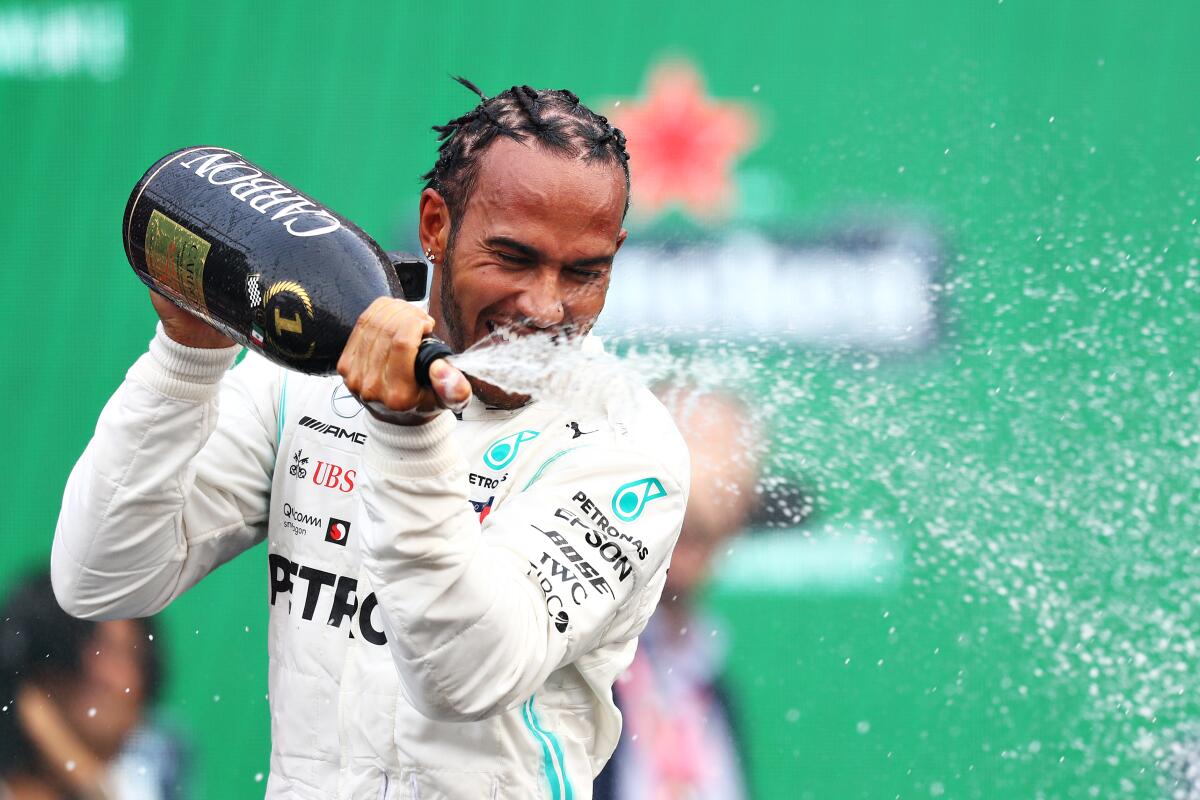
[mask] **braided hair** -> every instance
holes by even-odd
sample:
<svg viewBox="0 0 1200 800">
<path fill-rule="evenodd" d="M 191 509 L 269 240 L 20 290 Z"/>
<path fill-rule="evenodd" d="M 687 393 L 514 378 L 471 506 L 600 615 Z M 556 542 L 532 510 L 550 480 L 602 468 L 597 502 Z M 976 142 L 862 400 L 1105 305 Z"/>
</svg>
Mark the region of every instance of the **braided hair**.
<svg viewBox="0 0 1200 800">
<path fill-rule="evenodd" d="M 450 210 L 452 239 L 467 201 L 473 191 L 480 167 L 481 157 L 491 143 L 501 136 L 521 142 L 532 140 L 553 153 L 587 162 L 612 163 L 620 166 L 625 177 L 626 197 L 623 214 L 628 211 L 630 180 L 625 135 L 604 117 L 590 110 L 570 90 L 539 90 L 525 85 L 512 87 L 490 98 L 468 79 L 455 76 L 456 81 L 480 97 L 480 103 L 467 113 L 433 129 L 439 136 L 438 158 L 433 168 L 423 175 L 426 185 L 441 195 Z"/>
</svg>

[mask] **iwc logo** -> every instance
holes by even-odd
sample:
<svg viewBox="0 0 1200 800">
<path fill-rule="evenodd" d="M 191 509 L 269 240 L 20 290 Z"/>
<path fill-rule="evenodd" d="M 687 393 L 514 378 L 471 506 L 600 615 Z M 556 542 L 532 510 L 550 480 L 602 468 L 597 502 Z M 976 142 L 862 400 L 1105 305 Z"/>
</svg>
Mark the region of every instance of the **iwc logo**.
<svg viewBox="0 0 1200 800">
<path fill-rule="evenodd" d="M 278 281 L 268 288 L 263 297 L 263 325 L 266 339 L 281 352 L 296 358 L 309 358 L 315 350 L 313 305 L 306 289 L 295 281 Z"/>
</svg>

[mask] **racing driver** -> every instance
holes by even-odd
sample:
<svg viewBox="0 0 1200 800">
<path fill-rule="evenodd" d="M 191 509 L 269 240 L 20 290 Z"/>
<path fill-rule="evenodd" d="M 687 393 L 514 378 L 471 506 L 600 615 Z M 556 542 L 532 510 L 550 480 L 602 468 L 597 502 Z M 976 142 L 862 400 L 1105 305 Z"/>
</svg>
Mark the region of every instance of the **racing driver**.
<svg viewBox="0 0 1200 800">
<path fill-rule="evenodd" d="M 419 198 L 419 238 L 434 272 L 427 310 L 399 299 L 378 299 L 360 318 L 333 377 L 291 374 L 252 353 L 231 369 L 239 348 L 201 321 L 152 295 L 160 327 L 100 416 L 95 435 L 69 477 L 53 548 L 52 575 L 58 601 L 73 615 L 100 620 L 155 614 L 217 567 L 264 539 L 272 745 L 268 798 L 432 798 L 585 800 L 618 739 L 621 722 L 610 687 L 632 658 L 637 638 L 658 600 L 683 516 L 689 479 L 687 451 L 666 410 L 646 391 L 630 401 L 573 408 L 516 396 L 467 378 L 442 359 L 431 367 L 432 389 L 420 389 L 414 379 L 414 354 L 422 335 L 434 331 L 458 351 L 490 337 L 548 332 L 579 344 L 603 307 L 630 193 L 624 136 L 567 90 L 508 89 L 441 127 L 438 159 Z"/>
</svg>

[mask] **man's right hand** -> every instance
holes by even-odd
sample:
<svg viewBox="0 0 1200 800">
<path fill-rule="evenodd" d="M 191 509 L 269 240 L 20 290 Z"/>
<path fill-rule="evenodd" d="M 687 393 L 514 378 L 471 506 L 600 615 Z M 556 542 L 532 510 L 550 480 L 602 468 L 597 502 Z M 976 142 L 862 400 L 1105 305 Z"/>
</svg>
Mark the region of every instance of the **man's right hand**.
<svg viewBox="0 0 1200 800">
<path fill-rule="evenodd" d="M 178 343 L 190 347 L 208 349 L 216 349 L 229 347 L 238 343 L 215 329 L 202 319 L 180 308 L 157 292 L 151 291 L 150 298 L 155 310 L 163 324 L 164 330 L 169 338 Z"/>
</svg>

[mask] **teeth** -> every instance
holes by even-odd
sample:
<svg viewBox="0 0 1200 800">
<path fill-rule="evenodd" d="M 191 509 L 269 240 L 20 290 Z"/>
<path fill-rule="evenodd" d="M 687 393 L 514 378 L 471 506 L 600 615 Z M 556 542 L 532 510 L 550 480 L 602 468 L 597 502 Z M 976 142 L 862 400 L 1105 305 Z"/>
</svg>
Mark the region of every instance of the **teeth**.
<svg viewBox="0 0 1200 800">
<path fill-rule="evenodd" d="M 515 341 L 518 337 L 517 333 L 508 325 L 501 325 L 489 320 L 486 324 L 488 330 L 491 335 L 503 342 L 508 343 Z"/>
</svg>

